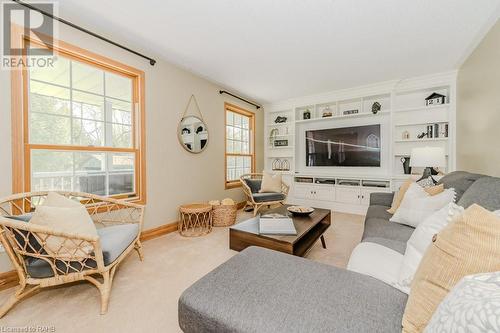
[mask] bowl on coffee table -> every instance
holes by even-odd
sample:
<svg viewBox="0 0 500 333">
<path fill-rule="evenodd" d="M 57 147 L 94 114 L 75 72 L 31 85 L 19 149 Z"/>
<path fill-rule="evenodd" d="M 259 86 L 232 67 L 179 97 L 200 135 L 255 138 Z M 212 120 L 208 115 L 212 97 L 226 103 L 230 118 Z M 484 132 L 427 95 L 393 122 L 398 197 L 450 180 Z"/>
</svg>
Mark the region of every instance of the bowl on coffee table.
<svg viewBox="0 0 500 333">
<path fill-rule="evenodd" d="M 311 214 L 314 210 L 314 208 L 303 206 L 289 206 L 291 207 L 287 207 L 287 210 L 295 216 L 307 216 Z"/>
</svg>

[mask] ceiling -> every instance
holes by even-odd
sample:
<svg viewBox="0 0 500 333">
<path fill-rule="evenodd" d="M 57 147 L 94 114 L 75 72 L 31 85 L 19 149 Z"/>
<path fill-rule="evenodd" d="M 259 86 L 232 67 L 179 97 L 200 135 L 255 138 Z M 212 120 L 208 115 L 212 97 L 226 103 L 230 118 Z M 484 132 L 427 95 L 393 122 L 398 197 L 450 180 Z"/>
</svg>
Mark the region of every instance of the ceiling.
<svg viewBox="0 0 500 333">
<path fill-rule="evenodd" d="M 264 103 L 382 81 L 456 69 L 500 15 L 500 0 L 308 0 L 197 0 L 106 0 L 104 5 L 103 0 L 59 0 L 59 16 L 124 43 L 131 47 L 160 57 L 243 95 Z"/>
</svg>

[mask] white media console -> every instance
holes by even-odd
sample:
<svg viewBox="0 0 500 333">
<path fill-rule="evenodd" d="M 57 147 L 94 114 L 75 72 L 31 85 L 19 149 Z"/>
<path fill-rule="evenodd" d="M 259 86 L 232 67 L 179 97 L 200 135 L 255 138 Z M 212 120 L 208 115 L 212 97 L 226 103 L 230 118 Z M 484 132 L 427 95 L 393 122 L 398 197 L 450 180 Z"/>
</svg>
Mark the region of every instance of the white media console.
<svg viewBox="0 0 500 333">
<path fill-rule="evenodd" d="M 265 105 L 265 170 L 274 173 L 282 173 L 284 179 L 291 187 L 288 199 L 289 203 L 311 206 L 364 215 L 369 204 L 370 194 L 374 192 L 390 192 L 396 190 L 410 175 L 404 174 L 401 159 L 410 157 L 411 148 L 428 146 L 441 147 L 445 150 L 447 166 L 440 170 L 446 173 L 455 170 L 456 158 L 455 122 L 456 114 L 456 71 L 408 79 L 387 82 L 311 96 L 302 97 Z M 380 167 L 306 167 L 305 131 L 312 130 L 371 125 L 380 124 Z M 434 93 L 446 96 L 442 104 L 428 106 L 424 99 Z M 379 102 L 381 109 L 376 114 L 372 113 L 372 104 Z M 430 127 L 436 130 L 431 135 L 420 137 Z M 413 168 L 412 174 L 421 174 L 422 170 Z M 279 166 L 289 166 L 288 170 L 280 170 Z"/>
<path fill-rule="evenodd" d="M 332 177 L 298 176 L 293 178 L 293 196 L 289 201 L 297 204 L 331 209 L 335 211 L 341 211 L 362 214 L 366 213 L 366 208 L 369 204 L 370 194 L 374 192 L 391 192 L 391 184 L 390 179 L 383 179 L 343 177 Z"/>
</svg>

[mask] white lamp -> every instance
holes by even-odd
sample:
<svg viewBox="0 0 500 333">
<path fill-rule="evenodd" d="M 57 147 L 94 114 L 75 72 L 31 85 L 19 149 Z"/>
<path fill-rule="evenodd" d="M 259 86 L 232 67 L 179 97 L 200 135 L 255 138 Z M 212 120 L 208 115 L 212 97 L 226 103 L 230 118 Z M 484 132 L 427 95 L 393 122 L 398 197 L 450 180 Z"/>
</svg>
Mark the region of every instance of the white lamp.
<svg viewBox="0 0 500 333">
<path fill-rule="evenodd" d="M 439 147 L 424 147 L 422 148 L 413 148 L 411 152 L 410 162 L 410 166 L 415 167 L 421 167 L 425 168 L 421 180 L 432 176 L 433 167 L 446 167 L 446 159 L 444 149 Z M 437 182 L 433 179 L 434 183 Z"/>
</svg>

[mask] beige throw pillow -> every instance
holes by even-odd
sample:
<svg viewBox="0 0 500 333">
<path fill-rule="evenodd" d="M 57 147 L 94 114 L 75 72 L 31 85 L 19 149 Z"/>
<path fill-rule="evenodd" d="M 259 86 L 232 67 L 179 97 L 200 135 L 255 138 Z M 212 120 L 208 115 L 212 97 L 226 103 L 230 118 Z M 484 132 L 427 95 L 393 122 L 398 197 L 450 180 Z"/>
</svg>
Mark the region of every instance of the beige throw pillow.
<svg viewBox="0 0 500 333">
<path fill-rule="evenodd" d="M 406 181 L 406 182 L 402 184 L 398 192 L 395 193 L 392 204 L 391 203 L 391 208 L 386 211 L 390 213 L 390 214 L 394 214 L 401 204 L 402 200 L 403 200 L 404 196 L 409 188 L 414 182 L 411 178 Z M 424 189 L 429 195 L 433 196 L 438 194 L 444 191 L 444 185 L 443 184 L 439 185 L 424 188 Z"/>
<path fill-rule="evenodd" d="M 89 237 L 97 236 L 97 232 L 95 225 L 87 211 L 85 206 L 74 200 L 69 199 L 61 195 L 54 192 L 50 192 L 43 204 L 37 207 L 30 222 L 32 224 L 43 226 L 54 231 L 77 234 L 81 234 Z M 46 239 L 46 243 L 43 248 L 50 254 L 69 258 L 73 256 L 84 256 L 88 254 L 92 251 L 92 247 L 88 246 L 83 248 L 79 248 L 79 241 L 72 242 L 64 238 L 51 236 Z"/>
<path fill-rule="evenodd" d="M 439 304 L 460 279 L 467 275 L 488 272 L 500 271 L 500 217 L 476 204 L 474 204 L 457 217 L 433 238 L 433 242 L 425 254 L 419 266 L 414 278 L 403 318 L 403 332 L 422 332 L 425 328 Z"/>
<path fill-rule="evenodd" d="M 261 186 L 260 193 L 269 192 L 275 193 L 279 193 L 281 192 L 282 180 L 282 175 L 280 174 L 271 174 L 264 172 L 263 175 Z"/>
<path fill-rule="evenodd" d="M 62 208 L 64 207 L 68 208 L 75 207 L 83 207 L 83 205 L 79 202 L 75 200 L 70 199 L 56 192 L 49 192 L 45 200 L 42 204 L 44 206 L 58 207 Z"/>
</svg>

